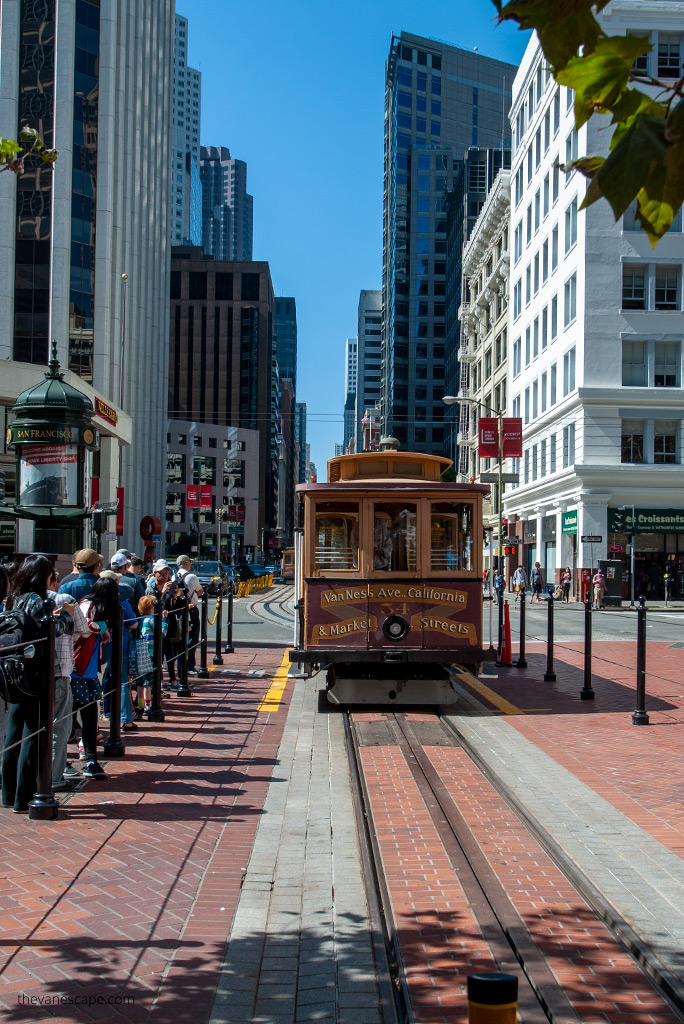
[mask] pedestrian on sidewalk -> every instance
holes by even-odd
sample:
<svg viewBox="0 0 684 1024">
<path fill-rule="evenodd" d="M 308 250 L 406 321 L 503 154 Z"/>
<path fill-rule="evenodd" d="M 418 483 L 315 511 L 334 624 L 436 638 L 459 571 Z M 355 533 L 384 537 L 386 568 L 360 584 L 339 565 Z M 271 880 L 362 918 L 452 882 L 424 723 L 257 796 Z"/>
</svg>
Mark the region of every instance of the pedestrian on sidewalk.
<svg viewBox="0 0 684 1024">
<path fill-rule="evenodd" d="M 188 555 L 180 555 L 177 559 L 178 570 L 176 576 L 182 581 L 190 601 L 189 612 L 189 644 L 187 658 L 188 674 L 197 675 L 196 666 L 196 651 L 200 633 L 200 625 L 199 600 L 204 592 L 197 576 L 191 572 L 191 561 Z"/>
<path fill-rule="evenodd" d="M 71 678 L 74 710 L 80 710 L 82 729 L 82 740 L 86 765 L 83 774 L 91 778 L 106 779 L 106 774 L 97 760 L 97 742 L 99 707 L 102 691 L 99 674 L 102 644 L 111 640 L 108 624 L 114 618 L 118 598 L 116 582 L 106 579 L 96 581 L 89 595 L 81 601 L 80 607 L 89 625 L 89 635 L 77 638 L 74 644 L 74 672 Z"/>
<path fill-rule="evenodd" d="M 542 593 L 543 585 L 543 575 L 540 564 L 537 560 L 531 573 L 531 578 L 532 596 L 529 603 L 532 604 L 536 595 L 536 603 L 540 604 L 540 597 Z"/>
<path fill-rule="evenodd" d="M 527 576 L 523 567 L 520 564 L 516 569 L 513 576 L 513 583 L 516 593 L 516 603 L 521 598 L 525 601 L 525 594 L 527 587 Z"/>
<path fill-rule="evenodd" d="M 40 727 L 39 699 L 35 697 L 26 697 L 11 705 L 5 738 L 5 750 L 2 760 L 2 803 L 4 807 L 13 807 L 14 813 L 28 813 L 28 805 L 36 790 L 38 767 L 38 731 Z M 5 604 L 7 610 L 20 609 L 30 618 L 40 635 L 45 635 L 45 626 L 51 607 L 44 604 L 48 599 L 48 582 L 53 576 L 53 564 L 43 555 L 34 555 L 27 558 L 11 579 L 9 591 Z M 47 671 L 46 642 L 37 643 L 34 658 L 40 660 L 42 669 Z M 59 613 L 60 617 L 57 630 L 59 636 L 64 630 L 64 617 Z"/>
<path fill-rule="evenodd" d="M 73 782 L 63 774 L 70 768 L 67 761 L 67 744 L 73 722 L 73 693 L 71 685 L 71 677 L 74 670 L 74 640 L 80 636 L 87 636 L 90 632 L 88 623 L 79 605 L 67 594 L 59 594 L 56 590 L 57 584 L 56 575 L 54 572 L 48 583 L 48 597 L 54 601 L 57 608 L 67 615 L 68 620 L 64 634 L 57 637 L 56 646 L 55 688 L 53 722 L 53 760 L 52 785 L 55 792 L 69 791 L 73 790 Z M 79 774 L 75 770 L 68 772 L 71 778 Z"/>
<path fill-rule="evenodd" d="M 140 629 L 140 637 L 147 645 L 150 658 L 153 662 L 154 652 L 155 620 L 154 611 L 156 600 L 154 596 L 145 594 L 139 601 L 139 611 L 142 618 Z M 140 683 L 143 690 L 144 710 L 148 712 L 151 708 L 151 688 L 152 682 L 151 673 L 144 676 Z M 168 626 L 168 612 L 162 612 L 162 636 L 166 637 Z"/>
<path fill-rule="evenodd" d="M 561 576 L 562 598 L 562 602 L 569 603 L 569 598 L 572 579 L 572 575 L 569 567 L 566 567 L 562 572 Z"/>
<path fill-rule="evenodd" d="M 129 682 L 130 635 L 137 631 L 137 621 L 128 597 L 132 595 L 132 588 L 121 585 L 121 574 L 110 570 L 103 570 L 100 576 L 100 580 L 109 580 L 117 585 L 117 597 L 122 610 L 123 627 L 122 636 L 121 683 L 121 724 L 124 731 L 131 731 L 137 728 L 133 720 L 133 707 Z M 103 673 L 104 693 L 104 712 L 106 717 L 111 712 L 108 691 L 114 688 L 108 685 L 111 681 L 111 643 L 102 648 L 102 664 L 106 666 Z M 110 618 L 107 625 L 111 633 L 114 620 Z"/>
<path fill-rule="evenodd" d="M 104 565 L 103 556 L 90 547 L 76 552 L 73 557 L 73 563 L 79 574 L 75 579 L 71 574 L 62 581 L 57 592 L 68 594 L 74 599 L 79 602 L 89 594 L 98 577 Z"/>
<path fill-rule="evenodd" d="M 594 603 L 596 608 L 602 610 L 604 609 L 605 580 L 603 576 L 602 570 L 598 569 L 592 580 L 594 591 Z"/>
<path fill-rule="evenodd" d="M 501 569 L 496 569 L 493 584 L 497 601 L 499 601 L 504 591 L 505 583 L 504 577 Z"/>
<path fill-rule="evenodd" d="M 176 659 L 182 650 L 180 622 L 182 604 L 185 599 L 185 589 L 181 581 L 171 579 L 169 567 L 165 560 L 159 559 L 153 565 L 153 578 L 148 584 L 146 594 L 161 600 L 163 610 L 168 613 L 168 632 L 164 639 L 164 656 L 166 661 L 169 680 L 168 688 L 177 688 L 176 673 Z"/>
</svg>

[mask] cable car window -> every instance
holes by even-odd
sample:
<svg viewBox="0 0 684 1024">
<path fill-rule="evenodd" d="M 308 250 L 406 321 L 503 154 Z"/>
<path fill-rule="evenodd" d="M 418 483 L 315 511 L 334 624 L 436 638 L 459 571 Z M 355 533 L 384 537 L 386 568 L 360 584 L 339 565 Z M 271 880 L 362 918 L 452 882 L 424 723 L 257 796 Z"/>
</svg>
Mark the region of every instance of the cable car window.
<svg viewBox="0 0 684 1024">
<path fill-rule="evenodd" d="M 350 570 L 358 568 L 358 531 L 359 507 L 357 502 L 320 502 L 316 504 L 315 523 L 315 536 L 314 569 L 321 570 Z"/>
<path fill-rule="evenodd" d="M 374 503 L 373 536 L 373 567 L 374 571 L 397 572 L 416 572 L 416 503 L 395 502 Z"/>
<path fill-rule="evenodd" d="M 471 504 L 451 502 L 433 502 L 431 520 L 431 569 L 438 571 L 467 571 L 473 569 L 472 532 L 473 526 L 473 509 Z"/>
</svg>

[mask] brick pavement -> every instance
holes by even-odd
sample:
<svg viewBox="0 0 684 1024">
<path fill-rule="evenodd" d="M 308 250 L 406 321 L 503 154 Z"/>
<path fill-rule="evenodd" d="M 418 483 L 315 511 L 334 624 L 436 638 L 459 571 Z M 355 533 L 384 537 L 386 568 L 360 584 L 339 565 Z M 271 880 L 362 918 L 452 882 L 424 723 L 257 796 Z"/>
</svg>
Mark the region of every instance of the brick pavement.
<svg viewBox="0 0 684 1024">
<path fill-rule="evenodd" d="M 647 643 L 646 707 L 650 718 L 649 726 L 632 726 L 631 717 L 635 707 L 636 644 L 632 642 L 602 642 L 593 644 L 593 676 L 594 700 L 582 701 L 579 696 L 583 683 L 583 644 L 576 642 L 564 642 L 555 648 L 556 683 L 543 682 L 546 661 L 544 644 L 527 645 L 528 669 L 496 669 L 497 679 L 485 680 L 491 689 L 526 713 L 506 719 L 515 729 L 678 856 L 684 859 L 684 804 L 681 781 L 684 776 L 684 651 L 661 642 Z M 495 706 L 484 699 L 485 706 Z"/>
<path fill-rule="evenodd" d="M 56 822 L 32 822 L 3 809 L 0 879 L 0 1012 L 4 1021 L 26 1024 L 43 1020 L 81 1022 L 190 1021 L 195 1024 L 208 1020 L 218 976 L 245 869 L 274 766 L 292 688 L 288 683 L 281 705 L 258 712 L 259 705 L 283 656 L 283 649 L 240 649 L 206 680 L 193 681 L 194 698 L 165 701 L 166 719 L 162 724 L 141 723 L 138 732 L 126 736 L 126 759 L 108 762 L 109 780 L 92 782 L 66 802 Z M 63 997 L 82 1000 L 80 1004 L 40 1006 L 30 1000 Z"/>
</svg>

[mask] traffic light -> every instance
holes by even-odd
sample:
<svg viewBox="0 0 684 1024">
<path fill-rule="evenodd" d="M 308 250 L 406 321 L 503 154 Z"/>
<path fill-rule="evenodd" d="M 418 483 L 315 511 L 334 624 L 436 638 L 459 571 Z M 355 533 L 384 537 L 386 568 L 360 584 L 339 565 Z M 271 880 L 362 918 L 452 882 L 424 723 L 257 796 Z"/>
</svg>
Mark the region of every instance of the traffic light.
<svg viewBox="0 0 684 1024">
<path fill-rule="evenodd" d="M 624 528 L 626 519 L 625 508 L 621 506 L 614 514 L 614 528 L 616 532 L 622 532 Z"/>
<path fill-rule="evenodd" d="M 100 534 L 104 531 L 105 527 L 104 513 L 100 510 L 92 511 L 92 526 L 93 532 Z"/>
<path fill-rule="evenodd" d="M 506 545 L 504 549 L 505 556 L 514 556 L 516 553 L 516 547 L 513 545 Z"/>
<path fill-rule="evenodd" d="M 508 534 L 508 519 L 503 517 L 502 522 L 503 535 L 505 538 Z"/>
</svg>

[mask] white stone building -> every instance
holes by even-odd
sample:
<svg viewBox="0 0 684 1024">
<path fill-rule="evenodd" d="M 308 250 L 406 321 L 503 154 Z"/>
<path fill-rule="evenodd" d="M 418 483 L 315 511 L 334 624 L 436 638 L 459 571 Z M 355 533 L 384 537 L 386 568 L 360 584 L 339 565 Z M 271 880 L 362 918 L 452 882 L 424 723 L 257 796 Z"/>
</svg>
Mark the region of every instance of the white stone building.
<svg viewBox="0 0 684 1024">
<path fill-rule="evenodd" d="M 513 126 L 511 225 L 510 388 L 509 411 L 523 417 L 524 443 L 520 486 L 505 494 L 506 514 L 517 518 L 522 556 L 528 568 L 538 559 L 552 583 L 561 566 L 582 569 L 609 557 L 628 570 L 629 536 L 615 529 L 615 511 L 624 505 L 636 507 L 636 584 L 652 597 L 661 597 L 664 568 L 675 570 L 677 594 L 684 585 L 684 513 L 682 352 L 684 317 L 682 302 L 682 262 L 684 258 L 681 212 L 668 235 L 653 249 L 629 212 L 616 224 L 606 201 L 580 211 L 587 185 L 579 173 L 566 175 L 553 165 L 584 153 L 606 153 L 610 134 L 606 119 L 595 118 L 575 133 L 571 93 L 547 75 L 536 37 L 532 37 L 514 83 L 511 122 Z M 653 48 L 643 65 L 660 78 L 680 77 L 684 36 L 684 2 L 614 0 L 601 16 L 608 33 L 640 33 L 650 37 Z M 583 536 L 601 537 L 592 545 L 581 540 Z"/>
<path fill-rule="evenodd" d="M 498 465 L 498 459 L 481 459 L 478 455 L 478 417 L 507 412 L 508 378 L 508 287 L 510 267 L 509 238 L 510 191 L 510 170 L 501 170 L 495 180 L 463 252 L 462 263 L 465 286 L 465 300 L 460 307 L 461 337 L 459 349 L 460 373 L 459 399 L 468 399 L 460 402 L 458 442 L 458 479 L 479 481 L 480 473 L 494 471 Z M 484 525 L 494 527 L 494 542 L 498 546 L 498 484 L 491 484 L 491 497 L 484 502 Z"/>
</svg>

